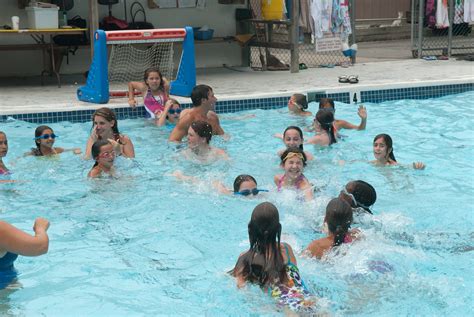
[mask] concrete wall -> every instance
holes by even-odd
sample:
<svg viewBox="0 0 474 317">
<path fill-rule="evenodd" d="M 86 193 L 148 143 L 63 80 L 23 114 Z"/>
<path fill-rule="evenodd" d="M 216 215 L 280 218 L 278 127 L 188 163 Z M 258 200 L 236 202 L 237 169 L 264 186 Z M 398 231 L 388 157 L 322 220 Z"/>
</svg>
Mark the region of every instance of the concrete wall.
<svg viewBox="0 0 474 317">
<path fill-rule="evenodd" d="M 147 15 L 147 21 L 153 23 L 155 27 L 160 28 L 189 26 L 200 26 L 207 25 L 215 30 L 214 37 L 235 36 L 235 9 L 246 5 L 219 5 L 217 0 L 207 0 L 205 9 L 190 8 L 184 9 L 149 9 L 146 0 L 139 0 L 145 8 Z M 197 67 L 219 67 L 223 64 L 234 66 L 241 64 L 241 49 L 236 43 L 220 42 L 216 43 L 196 43 L 196 57 Z M 16 76 L 39 75 L 42 69 L 42 55 L 40 50 L 34 51 L 0 51 L 0 76 Z M 27 28 L 27 22 L 26 11 L 18 8 L 17 0 L 0 0 L 0 25 L 11 25 L 11 16 L 16 15 L 20 17 L 20 28 Z M 75 55 L 69 58 L 69 65 L 64 61 L 60 73 L 80 73 L 88 70 L 90 61 L 90 51 L 86 48 L 80 48 Z M 88 6 L 89 0 L 76 0 L 74 8 L 67 13 L 69 18 L 78 15 L 87 19 L 88 15 Z M 15 43 L 21 43 L 30 44 L 35 42 L 28 36 L 0 35 L 0 45 Z M 115 17 L 124 19 L 124 2 L 120 0 L 120 3 L 112 7 L 112 12 Z M 108 14 L 108 7 L 99 5 L 99 13 L 100 19 Z M 133 0 L 128 0 L 126 5 L 130 6 Z M 141 14 L 137 14 L 137 19 L 141 21 Z"/>
</svg>

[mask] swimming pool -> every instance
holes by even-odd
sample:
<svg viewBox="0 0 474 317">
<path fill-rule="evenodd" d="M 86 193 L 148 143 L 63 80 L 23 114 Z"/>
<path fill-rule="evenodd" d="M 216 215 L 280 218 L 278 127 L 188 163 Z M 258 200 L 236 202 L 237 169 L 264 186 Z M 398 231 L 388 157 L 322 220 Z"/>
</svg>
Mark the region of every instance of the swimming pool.
<svg viewBox="0 0 474 317">
<path fill-rule="evenodd" d="M 88 180 L 86 176 L 93 163 L 70 153 L 50 159 L 32 157 L 18 158 L 32 146 L 35 124 L 12 120 L 2 124 L 11 145 L 5 162 L 14 172 L 12 178 L 27 182 L 0 185 L 1 218 L 29 232 L 35 217 L 44 216 L 51 221 L 49 254 L 36 258 L 21 257 L 15 262 L 22 288 L 0 291 L 0 314 L 25 315 L 98 315 L 102 316 L 141 315 L 275 315 L 277 311 L 273 301 L 255 287 L 238 290 L 233 279 L 225 273 L 233 267 L 239 254 L 248 248 L 247 224 L 254 206 L 263 200 L 274 202 L 280 211 L 284 239 L 300 252 L 311 240 L 322 236 L 320 228 L 326 203 L 350 180 L 363 179 L 375 186 L 378 196 L 373 217 L 363 223 L 365 238 L 325 263 L 298 256 L 300 271 L 307 285 L 320 297 L 324 310 L 337 315 L 467 315 L 473 308 L 473 207 L 474 145 L 472 100 L 474 91 L 437 99 L 392 101 L 366 105 L 369 117 L 367 131 L 342 131 L 346 138 L 329 149 L 306 147 L 317 159 L 308 165 L 304 174 L 320 189 L 314 202 L 300 203 L 292 192 L 272 193 L 258 199 L 220 196 L 206 185 L 210 179 L 222 179 L 229 187 L 237 174 L 248 173 L 256 177 L 260 188 L 274 189 L 273 176 L 279 172 L 277 150 L 282 148 L 282 142 L 271 136 L 289 125 L 308 126 L 313 118 L 292 118 L 285 109 L 245 111 L 257 115 L 253 120 L 234 120 L 239 114 L 223 114 L 221 120 L 224 128 L 231 136 L 230 141 L 213 140 L 214 145 L 226 149 L 233 160 L 209 165 L 197 165 L 180 159 L 179 151 L 165 142 L 169 130 L 161 130 L 140 119 L 121 120 L 118 127 L 134 141 L 137 157 L 135 161 L 118 159 L 119 179 Z M 390 133 L 394 142 L 394 152 L 400 164 L 424 160 L 427 170 L 417 171 L 404 167 L 378 168 L 365 162 L 372 159 L 372 141 L 375 134 Z M 51 125 L 57 135 L 56 146 L 84 148 L 91 124 L 60 122 Z M 178 169 L 203 178 L 203 184 L 195 186 L 178 182 L 168 174 Z M 336 103 L 336 117 L 357 123 L 356 107 Z M 384 261 L 394 268 L 392 272 L 380 273 L 370 269 L 370 261 Z M 314 103 L 309 109 L 315 113 Z"/>
</svg>

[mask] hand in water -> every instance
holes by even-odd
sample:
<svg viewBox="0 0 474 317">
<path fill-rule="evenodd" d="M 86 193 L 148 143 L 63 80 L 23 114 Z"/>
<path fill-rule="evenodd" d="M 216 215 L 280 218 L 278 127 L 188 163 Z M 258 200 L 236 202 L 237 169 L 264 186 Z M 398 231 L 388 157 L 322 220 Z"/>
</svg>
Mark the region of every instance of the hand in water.
<svg viewBox="0 0 474 317">
<path fill-rule="evenodd" d="M 365 119 L 367 119 L 367 112 L 366 108 L 362 105 L 360 105 L 358 110 L 358 114 L 360 118 Z"/>
<path fill-rule="evenodd" d="M 422 162 L 414 162 L 413 164 L 413 168 L 416 169 L 421 169 L 421 170 L 425 168 L 426 167 L 424 163 Z"/>
</svg>

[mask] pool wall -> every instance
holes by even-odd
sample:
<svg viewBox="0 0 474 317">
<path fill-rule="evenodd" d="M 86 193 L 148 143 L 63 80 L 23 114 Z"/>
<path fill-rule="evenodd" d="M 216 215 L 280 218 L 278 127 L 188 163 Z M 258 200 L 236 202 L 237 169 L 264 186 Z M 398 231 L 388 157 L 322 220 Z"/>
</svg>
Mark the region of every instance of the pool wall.
<svg viewBox="0 0 474 317">
<path fill-rule="evenodd" d="M 465 83 L 445 84 L 419 83 L 410 87 L 403 87 L 403 84 L 393 85 L 389 88 L 383 89 L 373 89 L 369 86 L 362 87 L 358 86 L 351 87 L 345 91 L 337 91 L 333 90 L 321 91 L 308 91 L 308 101 L 314 101 L 318 102 L 321 98 L 331 98 L 336 101 L 349 104 L 354 103 L 363 103 L 367 102 L 378 103 L 385 101 L 404 99 L 422 99 L 435 98 L 453 94 L 457 94 L 474 90 L 474 82 L 469 82 Z M 52 112 L 40 112 L 20 114 L 6 114 L 0 115 L 0 123 L 12 119 L 20 120 L 35 123 L 51 123 L 64 121 L 75 122 L 86 122 L 91 120 L 91 116 L 97 107 L 91 109 L 86 109 Z M 280 92 L 278 97 L 267 97 L 229 100 L 219 100 L 216 105 L 216 109 L 218 113 L 225 113 L 256 109 L 273 109 L 285 107 L 291 94 L 285 93 L 283 96 Z M 118 119 L 137 118 L 145 117 L 145 111 L 143 106 L 133 109 L 129 107 L 113 107 L 109 105 L 102 106 L 108 106 L 113 108 L 117 115 Z M 182 107 L 186 108 L 191 107 L 191 103 L 182 103 Z"/>
</svg>

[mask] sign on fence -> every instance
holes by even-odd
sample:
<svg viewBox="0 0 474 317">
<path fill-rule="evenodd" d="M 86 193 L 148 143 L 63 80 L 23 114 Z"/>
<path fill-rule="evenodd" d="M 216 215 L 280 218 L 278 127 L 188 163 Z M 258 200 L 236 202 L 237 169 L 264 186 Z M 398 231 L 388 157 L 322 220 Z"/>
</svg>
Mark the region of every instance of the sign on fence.
<svg viewBox="0 0 474 317">
<path fill-rule="evenodd" d="M 325 33 L 324 32 L 323 38 L 319 39 L 316 39 L 315 44 L 316 51 L 319 52 L 340 51 L 341 49 L 341 41 L 340 36 L 339 34 Z"/>
</svg>

